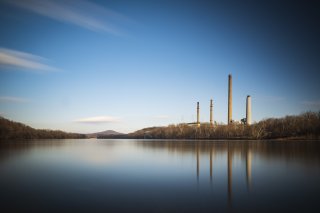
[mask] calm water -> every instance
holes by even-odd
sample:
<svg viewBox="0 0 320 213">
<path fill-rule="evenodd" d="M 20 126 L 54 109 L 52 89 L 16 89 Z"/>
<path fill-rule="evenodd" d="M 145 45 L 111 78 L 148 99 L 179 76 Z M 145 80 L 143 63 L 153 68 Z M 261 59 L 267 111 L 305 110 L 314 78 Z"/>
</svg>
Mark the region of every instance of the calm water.
<svg viewBox="0 0 320 213">
<path fill-rule="evenodd" d="M 241 212 L 247 211 L 258 212 L 320 212 L 320 142 L 279 142 L 215 141 L 122 140 L 48 140 L 26 141 L 2 142 L 0 146 L 0 212 L 59 212 L 63 211 L 94 212 Z"/>
</svg>

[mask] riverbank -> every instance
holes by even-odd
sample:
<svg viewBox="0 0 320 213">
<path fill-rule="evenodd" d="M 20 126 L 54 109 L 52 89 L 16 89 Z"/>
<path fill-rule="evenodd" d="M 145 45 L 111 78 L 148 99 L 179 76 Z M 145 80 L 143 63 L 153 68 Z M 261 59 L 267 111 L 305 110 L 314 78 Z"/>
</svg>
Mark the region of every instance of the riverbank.
<svg viewBox="0 0 320 213">
<path fill-rule="evenodd" d="M 200 127 L 184 123 L 175 125 L 171 125 L 164 127 L 151 127 L 142 129 L 128 134 L 110 135 L 97 135 L 97 138 L 110 139 L 174 139 L 197 140 L 264 140 L 268 139 L 279 140 L 320 140 L 320 112 L 307 112 L 299 115 L 292 116 L 288 116 L 281 118 L 271 118 L 262 120 L 249 126 L 242 124 L 230 124 L 232 125 L 217 124 L 212 126 L 208 123 L 201 124 Z M 75 139 L 88 138 L 86 134 L 68 133 L 57 130 L 51 130 L 35 129 L 26 125 L 3 118 L 0 117 L 0 139 L 4 140 L 9 139 L 60 139 L 73 138 Z"/>
<path fill-rule="evenodd" d="M 192 125 L 184 124 L 170 125 L 166 127 L 155 127 L 145 128 L 128 134 L 122 135 L 102 136 L 97 138 L 106 138 L 149 139 L 190 139 L 237 140 L 254 140 L 269 139 L 286 140 L 290 139 L 297 140 L 320 140 L 320 112 L 308 112 L 293 116 L 288 116 L 281 118 L 273 118 L 265 119 L 257 123 L 255 123 L 249 126 L 241 124 L 237 124 L 225 125 L 223 124 L 211 126 L 209 123 L 203 124 L 199 127 Z"/>
<path fill-rule="evenodd" d="M 16 122 L 0 117 L 0 140 L 26 139 L 77 139 L 86 138 L 86 135 L 82 134 L 65 132 L 59 130 L 37 129 L 33 128 L 22 123 Z"/>
</svg>

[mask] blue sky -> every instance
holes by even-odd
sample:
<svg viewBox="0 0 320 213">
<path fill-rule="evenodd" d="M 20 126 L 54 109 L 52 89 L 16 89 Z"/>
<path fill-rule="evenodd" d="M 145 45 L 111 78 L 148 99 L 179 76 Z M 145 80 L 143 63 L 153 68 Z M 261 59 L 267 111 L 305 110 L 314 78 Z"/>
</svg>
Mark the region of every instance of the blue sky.
<svg viewBox="0 0 320 213">
<path fill-rule="evenodd" d="M 238 121 L 245 116 L 245 101 L 247 94 L 252 96 L 253 121 L 257 121 L 269 117 L 279 117 L 311 110 L 320 110 L 319 57 L 320 53 L 319 6 L 307 4 L 302 1 L 288 4 L 280 1 L 241 1 L 121 1 L 104 1 L 0 0 L 0 112 L 1 116 L 30 125 L 36 128 L 60 129 L 66 131 L 86 133 L 112 129 L 122 132 L 130 132 L 144 127 L 164 125 L 186 122 L 193 122 L 196 118 L 196 102 L 200 101 L 200 119 L 203 123 L 209 120 L 209 102 L 212 97 L 214 104 L 214 121 L 227 123 L 227 83 L 228 73 L 233 75 L 233 118 Z"/>
</svg>

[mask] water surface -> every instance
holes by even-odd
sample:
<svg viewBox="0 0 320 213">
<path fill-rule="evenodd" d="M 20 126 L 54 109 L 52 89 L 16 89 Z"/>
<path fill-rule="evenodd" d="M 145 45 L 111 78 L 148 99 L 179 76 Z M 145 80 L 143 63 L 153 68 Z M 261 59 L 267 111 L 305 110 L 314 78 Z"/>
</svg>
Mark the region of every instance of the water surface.
<svg viewBox="0 0 320 213">
<path fill-rule="evenodd" d="M 182 141 L 158 140 L 103 140 L 90 139 L 86 140 L 55 140 L 7 141 L 1 142 L 0 149 L 0 212 L 59 212 L 63 211 L 92 212 L 242 212 L 246 211 L 257 212 L 320 212 L 319 204 L 320 180 L 320 142 L 284 141 L 280 142 L 264 141 Z"/>
</svg>

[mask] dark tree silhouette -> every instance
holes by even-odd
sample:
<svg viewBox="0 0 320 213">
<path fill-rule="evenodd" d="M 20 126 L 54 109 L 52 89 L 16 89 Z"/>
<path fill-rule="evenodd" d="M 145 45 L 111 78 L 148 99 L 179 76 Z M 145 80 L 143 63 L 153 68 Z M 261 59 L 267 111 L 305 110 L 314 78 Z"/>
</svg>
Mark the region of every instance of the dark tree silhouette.
<svg viewBox="0 0 320 213">
<path fill-rule="evenodd" d="M 62 131 L 56 130 L 35 129 L 26 125 L 17 122 L 11 121 L 2 117 L 0 117 L 0 139 L 53 139 L 57 139 L 78 138 L 83 138 L 87 137 L 83 134 L 71 133 L 67 133 Z"/>
</svg>

